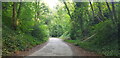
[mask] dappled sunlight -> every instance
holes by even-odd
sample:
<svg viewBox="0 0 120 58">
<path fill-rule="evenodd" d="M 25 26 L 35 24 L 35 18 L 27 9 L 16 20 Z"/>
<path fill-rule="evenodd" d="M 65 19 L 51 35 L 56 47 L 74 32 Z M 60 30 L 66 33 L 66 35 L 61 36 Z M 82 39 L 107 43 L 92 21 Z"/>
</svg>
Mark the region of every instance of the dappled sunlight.
<svg viewBox="0 0 120 58">
<path fill-rule="evenodd" d="M 60 2 L 58 1 L 60 0 L 41 0 L 48 5 L 50 9 L 54 10 Z"/>
</svg>

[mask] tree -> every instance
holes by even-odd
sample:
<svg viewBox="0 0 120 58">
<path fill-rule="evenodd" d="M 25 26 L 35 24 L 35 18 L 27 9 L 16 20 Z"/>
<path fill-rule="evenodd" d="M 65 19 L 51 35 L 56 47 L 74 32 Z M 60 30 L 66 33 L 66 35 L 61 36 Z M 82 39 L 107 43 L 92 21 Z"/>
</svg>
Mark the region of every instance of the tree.
<svg viewBox="0 0 120 58">
<path fill-rule="evenodd" d="M 114 20 L 113 21 L 115 25 L 117 21 L 116 13 L 115 9 L 114 2 L 110 2 L 112 3 L 112 8 L 113 18 Z"/>
<path fill-rule="evenodd" d="M 71 19 L 72 19 L 72 17 L 70 13 L 70 11 L 68 7 L 66 2 L 64 2 L 64 4 L 66 8 Z"/>
<path fill-rule="evenodd" d="M 16 18 L 17 12 L 16 8 L 17 10 L 17 3 L 15 2 L 13 2 L 13 9 L 12 22 L 12 26 L 15 31 L 17 26 L 16 25 L 17 16 Z"/>
</svg>

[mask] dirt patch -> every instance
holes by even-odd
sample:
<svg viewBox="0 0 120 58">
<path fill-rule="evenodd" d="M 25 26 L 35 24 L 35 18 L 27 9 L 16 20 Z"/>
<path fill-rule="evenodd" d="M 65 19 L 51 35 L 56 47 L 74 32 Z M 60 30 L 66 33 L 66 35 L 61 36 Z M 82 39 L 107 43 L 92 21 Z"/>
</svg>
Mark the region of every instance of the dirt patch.
<svg viewBox="0 0 120 58">
<path fill-rule="evenodd" d="M 75 45 L 70 43 L 64 42 L 70 46 L 73 52 L 73 56 L 101 56 L 103 55 L 99 55 L 93 52 L 87 51 L 84 49 L 77 46 L 73 46 Z"/>
</svg>

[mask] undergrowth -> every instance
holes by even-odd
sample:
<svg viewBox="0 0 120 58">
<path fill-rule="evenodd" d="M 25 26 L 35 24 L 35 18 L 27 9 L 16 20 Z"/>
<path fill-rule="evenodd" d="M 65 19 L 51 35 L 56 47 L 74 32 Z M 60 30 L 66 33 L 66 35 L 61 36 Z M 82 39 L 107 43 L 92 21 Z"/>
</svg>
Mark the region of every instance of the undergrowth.
<svg viewBox="0 0 120 58">
<path fill-rule="evenodd" d="M 92 36 L 95 32 L 97 34 L 91 38 L 87 40 L 79 40 L 81 39 L 74 40 L 70 40 L 66 39 L 65 41 L 70 43 L 74 43 L 75 45 L 80 46 L 80 47 L 90 51 L 93 51 L 99 54 L 101 54 L 107 56 L 119 56 L 120 54 L 118 50 L 118 37 L 117 32 L 118 34 L 117 27 L 118 26 L 113 25 L 110 20 L 106 20 L 108 21 L 102 22 L 100 23 L 95 25 L 94 27 L 93 25 L 93 30 L 91 30 L 91 34 Z M 91 36 L 87 37 L 86 39 L 90 37 Z"/>
<path fill-rule="evenodd" d="M 42 41 L 37 38 L 34 37 L 29 34 L 27 34 L 20 32 L 14 31 L 9 28 L 5 26 L 3 26 L 2 35 L 2 37 L 3 41 L 2 39 L 3 44 L 2 49 L 3 52 L 2 53 L 3 56 L 10 55 L 13 53 L 15 53 L 17 51 L 22 51 L 33 48 L 33 47 L 42 43 L 46 41 L 47 39 L 42 40 Z"/>
</svg>

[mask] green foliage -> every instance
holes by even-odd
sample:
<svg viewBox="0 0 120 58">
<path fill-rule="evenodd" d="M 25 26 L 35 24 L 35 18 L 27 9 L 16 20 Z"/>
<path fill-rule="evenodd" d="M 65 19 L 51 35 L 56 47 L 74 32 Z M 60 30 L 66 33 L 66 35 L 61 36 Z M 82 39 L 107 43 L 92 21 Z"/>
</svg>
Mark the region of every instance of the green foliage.
<svg viewBox="0 0 120 58">
<path fill-rule="evenodd" d="M 117 33 L 118 33 L 118 30 L 116 28 L 118 27 L 112 24 L 110 20 L 107 20 L 108 21 L 102 22 L 96 25 L 95 27 L 95 33 L 96 33 L 96 36 L 94 36 L 93 40 L 95 40 L 96 44 L 98 44 L 101 43 L 101 45 L 104 45 L 114 40 L 117 40 L 118 39 Z M 102 43 L 101 43 L 102 42 Z"/>
<path fill-rule="evenodd" d="M 11 17 L 12 17 L 12 14 L 11 13 L 13 12 L 11 11 L 12 10 L 12 5 L 11 5 L 12 3 L 7 3 L 7 2 L 6 3 L 2 3 L 2 9 L 4 9 L 4 10 L 2 10 L 2 19 L 4 19 L 4 20 L 2 20 L 2 23 L 7 25 L 6 26 L 11 27 Z M 5 20 L 5 19 L 7 19 Z"/>
<path fill-rule="evenodd" d="M 58 37 L 62 35 L 63 33 L 63 31 L 61 25 L 55 25 L 50 28 L 52 28 L 51 32 L 50 32 L 52 37 Z"/>
<path fill-rule="evenodd" d="M 3 47 L 3 52 L 2 52 L 4 56 L 10 55 L 15 52 L 18 51 L 22 51 L 35 47 L 35 46 L 45 42 L 48 40 L 49 34 L 48 26 L 45 24 L 46 20 L 46 18 L 45 17 L 41 18 L 41 16 L 35 14 L 39 14 L 38 13 L 43 15 L 44 16 L 48 14 L 46 14 L 48 11 L 47 7 L 48 8 L 45 4 L 40 3 L 40 5 L 35 4 L 37 3 L 33 3 L 29 2 L 29 3 L 24 2 L 26 3 L 22 2 L 20 7 L 20 3 L 18 2 L 16 6 L 18 8 L 15 10 L 12 9 L 16 7 L 11 6 L 15 3 L 11 2 L 5 3 L 7 2 L 3 3 L 2 4 L 3 9 L 2 12 L 3 12 L 2 15 L 3 13 L 2 19 L 3 17 L 2 22 L 3 23 L 2 26 L 3 26 L 2 31 L 3 46 L 2 49 Z M 13 24 L 12 24 L 13 22 L 17 24 L 16 25 L 17 29 L 15 29 L 17 30 L 13 29 Z M 18 17 L 17 16 L 15 21 L 13 21 L 13 15 L 18 16 L 16 15 L 20 15 Z M 14 11 L 16 11 L 16 14 L 11 13 Z M 45 11 L 41 13 L 40 12 L 40 11 Z M 42 8 L 40 9 L 39 7 L 41 6 Z M 41 19 L 43 20 L 40 20 Z"/>
<path fill-rule="evenodd" d="M 118 48 L 118 35 L 117 37 L 118 30 L 116 30 L 117 27 L 111 23 L 111 20 L 107 20 L 104 22 L 100 22 L 102 23 L 96 24 L 94 27 L 93 25 L 94 31 L 90 31 L 93 32 L 90 34 L 95 33 L 96 33 L 96 35 L 92 37 L 93 38 L 87 40 L 87 41 L 73 40 L 64 40 L 67 42 L 73 43 L 78 46 L 78 45 L 83 48 L 88 50 L 97 52 L 98 54 L 102 54 L 108 56 L 118 56 L 119 55 Z"/>
<path fill-rule="evenodd" d="M 17 5 L 13 6 L 15 3 L 11 2 L 5 2 L 3 3 L 2 4 L 2 15 L 3 35 L 3 55 L 7 55 L 13 52 L 18 51 L 26 50 L 27 49 L 42 43 L 46 41 L 47 40 L 49 36 L 54 37 L 59 37 L 63 39 L 68 42 L 73 43 L 76 45 L 91 51 L 94 51 L 100 54 L 102 54 L 108 56 L 117 56 L 119 55 L 118 50 L 118 32 L 119 26 L 116 25 L 119 24 L 120 20 L 119 19 L 120 15 L 119 10 L 120 10 L 119 6 L 120 6 L 119 2 L 114 3 L 106 2 L 98 3 L 100 2 L 74 2 L 66 3 L 66 6 L 61 3 L 54 10 L 49 9 L 47 5 L 43 3 L 39 2 L 27 2 L 17 3 L 15 4 Z M 15 26 L 17 29 L 14 28 L 14 24 Z M 14 10 L 12 9 L 17 8 Z"/>
<path fill-rule="evenodd" d="M 41 25 L 37 26 L 34 26 L 34 30 L 32 30 L 32 36 L 33 36 L 39 39 L 39 40 L 46 40 L 47 39 L 49 35 L 48 36 L 49 33 L 47 25 Z M 43 38 L 44 38 L 45 39 L 43 39 Z"/>
<path fill-rule="evenodd" d="M 118 33 L 117 26 L 112 24 L 111 21 L 112 20 L 107 20 L 104 22 L 102 22 L 96 25 L 95 27 L 95 31 L 96 35 L 90 40 L 94 46 L 94 43 L 96 47 L 97 45 L 97 48 L 101 48 L 99 52 L 103 53 L 103 54 L 108 56 L 113 55 L 114 56 L 118 56 L 118 42 L 117 44 L 118 40 L 118 34 L 117 36 Z M 112 47 L 113 46 L 115 47 Z"/>
<path fill-rule="evenodd" d="M 60 38 L 66 40 L 66 39 L 70 39 L 70 34 L 67 30 L 66 32 L 63 32 L 65 33 L 61 35 Z"/>
<path fill-rule="evenodd" d="M 27 34 L 21 32 L 19 33 L 13 30 L 12 30 L 5 26 L 3 26 L 3 32 L 2 30 L 3 36 L 2 35 L 3 41 L 3 48 L 2 46 L 3 50 L 3 53 L 2 51 L 3 55 L 9 55 L 13 52 L 26 50 L 27 49 L 32 48 L 32 47 L 42 43 L 46 41 L 42 41 L 38 39 L 37 38 Z"/>
<path fill-rule="evenodd" d="M 75 43 L 77 41 L 75 40 L 63 40 L 70 43 Z"/>
<path fill-rule="evenodd" d="M 71 39 L 66 39 L 64 40 L 71 43 L 75 43 L 74 44 L 88 50 L 98 52 L 96 53 L 102 54 L 106 56 L 117 56 L 119 55 L 118 50 L 118 28 L 117 23 L 118 21 L 115 22 L 115 20 L 119 19 L 119 16 L 120 14 L 117 13 L 119 9 L 118 6 L 120 6 L 119 3 L 114 3 L 112 7 L 110 3 L 108 3 L 108 6 L 104 1 L 103 3 L 95 2 L 90 4 L 90 1 L 89 3 L 87 2 L 76 2 L 74 5 L 74 11 L 72 11 L 72 20 L 71 18 L 72 23 L 71 27 L 70 36 Z M 118 18 L 116 17 L 117 15 L 118 17 Z M 110 10 L 109 8 L 110 6 Z M 112 10 L 112 14 L 111 12 Z M 113 7 L 114 6 L 116 7 Z M 111 16 L 112 15 L 114 16 Z"/>
<path fill-rule="evenodd" d="M 71 33 L 69 32 L 71 28 L 71 21 L 69 16 L 63 7 L 64 6 L 59 7 L 56 13 L 52 13 L 54 14 L 50 16 L 54 16 L 50 22 L 49 24 L 49 28 L 50 36 L 55 37 L 59 37 L 65 35 L 67 32 L 67 34 Z M 62 10 L 62 8 L 63 8 L 63 9 Z"/>
</svg>

